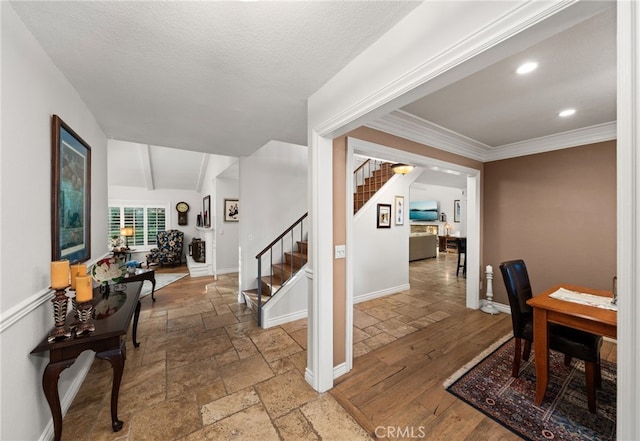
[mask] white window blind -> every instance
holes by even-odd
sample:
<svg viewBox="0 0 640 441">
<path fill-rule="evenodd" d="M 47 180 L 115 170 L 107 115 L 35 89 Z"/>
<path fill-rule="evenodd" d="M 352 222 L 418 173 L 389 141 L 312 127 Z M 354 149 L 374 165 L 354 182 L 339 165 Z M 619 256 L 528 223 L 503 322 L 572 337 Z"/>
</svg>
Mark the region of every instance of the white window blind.
<svg viewBox="0 0 640 441">
<path fill-rule="evenodd" d="M 115 236 L 120 238 L 120 228 L 125 227 L 134 227 L 134 236 L 128 238 L 129 247 L 136 247 L 151 248 L 157 244 L 157 233 L 167 229 L 166 219 L 167 207 L 155 204 L 110 204 L 108 212 L 109 217 L 108 224 L 109 239 Z"/>
</svg>

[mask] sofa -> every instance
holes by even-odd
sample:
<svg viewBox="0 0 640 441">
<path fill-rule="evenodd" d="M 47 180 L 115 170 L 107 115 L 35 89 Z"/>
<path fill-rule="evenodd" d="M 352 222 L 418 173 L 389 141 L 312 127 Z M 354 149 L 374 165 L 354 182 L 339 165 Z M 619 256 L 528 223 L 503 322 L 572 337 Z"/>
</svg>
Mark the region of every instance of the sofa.
<svg viewBox="0 0 640 441">
<path fill-rule="evenodd" d="M 427 233 L 414 233 L 409 236 L 409 261 L 413 261 L 423 259 L 436 257 L 437 255 L 438 236 Z"/>
</svg>

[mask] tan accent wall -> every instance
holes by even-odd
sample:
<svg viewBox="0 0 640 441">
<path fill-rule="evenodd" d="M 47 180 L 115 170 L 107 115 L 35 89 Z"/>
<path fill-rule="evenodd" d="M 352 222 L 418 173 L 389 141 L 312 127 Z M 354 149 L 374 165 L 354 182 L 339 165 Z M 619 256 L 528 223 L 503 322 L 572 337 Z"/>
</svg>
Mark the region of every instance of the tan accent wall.
<svg viewBox="0 0 640 441">
<path fill-rule="evenodd" d="M 498 265 L 503 261 L 521 258 L 526 262 L 534 294 L 558 283 L 568 283 L 610 290 L 613 276 L 616 272 L 616 142 L 611 141 L 566 149 L 485 163 L 484 183 L 482 200 L 484 217 L 482 235 L 483 247 L 482 262 L 494 265 L 494 301 L 508 305 L 508 299 Z"/>
<path fill-rule="evenodd" d="M 346 240 L 346 196 L 347 138 L 351 137 L 436 159 L 481 170 L 483 169 L 483 163 L 389 134 L 365 127 L 361 127 L 343 136 L 333 140 L 333 233 L 334 245 L 345 244 Z M 333 269 L 334 331 L 333 341 L 334 345 L 334 367 L 345 361 L 346 316 L 346 259 L 334 259 Z"/>
<path fill-rule="evenodd" d="M 347 147 L 346 138 L 338 138 L 333 141 L 333 245 L 342 245 L 346 243 L 346 161 Z M 334 301 L 333 305 L 334 327 L 333 337 L 334 367 L 345 362 L 346 314 L 346 259 L 334 259 L 333 268 L 333 279 Z"/>
</svg>

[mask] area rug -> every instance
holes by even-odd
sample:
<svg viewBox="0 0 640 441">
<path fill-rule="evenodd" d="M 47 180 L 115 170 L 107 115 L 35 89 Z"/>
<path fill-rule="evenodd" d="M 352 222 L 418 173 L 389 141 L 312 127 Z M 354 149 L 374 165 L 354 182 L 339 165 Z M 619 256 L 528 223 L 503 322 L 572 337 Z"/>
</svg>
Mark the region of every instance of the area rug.
<svg viewBox="0 0 640 441">
<path fill-rule="evenodd" d="M 550 372 L 546 395 L 540 406 L 535 405 L 535 355 L 533 351 L 528 362 L 523 360 L 519 378 L 512 378 L 511 373 L 515 342 L 514 338 L 508 338 L 489 353 L 470 363 L 445 382 L 445 389 L 526 440 L 614 440 L 616 436 L 616 364 L 602 360 L 601 364 L 602 388 L 597 391 L 597 414 L 590 414 L 587 407 L 586 387 L 583 361 L 573 359 L 570 367 L 565 367 L 563 354 L 553 351 L 549 352 Z"/>
<path fill-rule="evenodd" d="M 156 285 L 155 290 L 155 294 L 160 289 L 188 275 L 187 273 L 155 273 Z M 152 283 L 145 280 L 141 289 L 140 298 L 142 298 L 150 294 L 152 290 Z"/>
</svg>

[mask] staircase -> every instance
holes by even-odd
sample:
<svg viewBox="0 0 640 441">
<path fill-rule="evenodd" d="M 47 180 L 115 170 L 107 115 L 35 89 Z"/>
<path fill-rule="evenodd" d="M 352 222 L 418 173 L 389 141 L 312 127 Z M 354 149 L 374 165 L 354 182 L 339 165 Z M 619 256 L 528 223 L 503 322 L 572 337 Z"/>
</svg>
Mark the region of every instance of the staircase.
<svg viewBox="0 0 640 441">
<path fill-rule="evenodd" d="M 372 159 L 368 159 L 354 171 L 354 188 L 356 188 L 354 195 L 354 214 L 358 212 L 375 193 L 394 175 L 391 163 Z"/>
<path fill-rule="evenodd" d="M 262 308 L 270 300 L 304 267 L 308 259 L 308 243 L 305 238 L 306 232 L 303 221 L 307 216 L 306 212 L 304 215 L 256 256 L 258 268 L 257 288 L 243 291 L 244 298 L 248 306 L 257 313 L 258 324 L 262 326 Z M 264 272 L 263 267 L 270 268 Z M 298 236 L 298 240 L 293 238 Z"/>
</svg>

